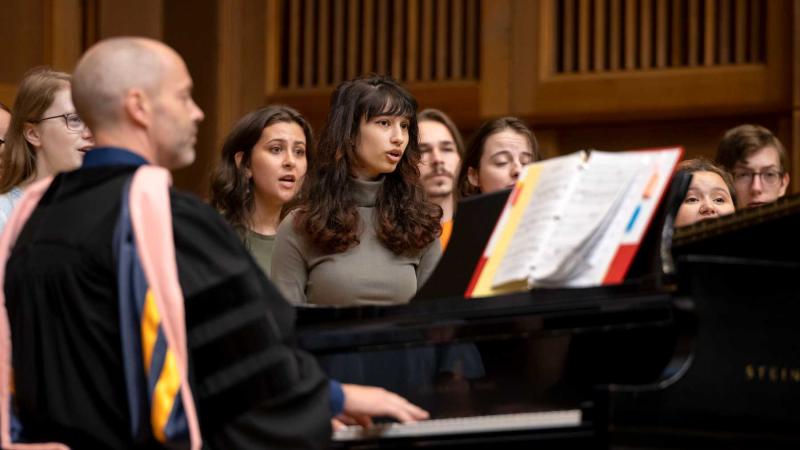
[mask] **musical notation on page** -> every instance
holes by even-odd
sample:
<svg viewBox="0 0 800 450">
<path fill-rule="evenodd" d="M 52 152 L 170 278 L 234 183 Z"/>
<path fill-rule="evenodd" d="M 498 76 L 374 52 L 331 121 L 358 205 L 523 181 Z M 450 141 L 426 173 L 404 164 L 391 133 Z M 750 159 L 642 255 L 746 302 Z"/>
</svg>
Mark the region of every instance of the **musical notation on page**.
<svg viewBox="0 0 800 450">
<path fill-rule="evenodd" d="M 581 152 L 532 164 L 525 169 L 497 225 L 466 293 L 467 297 L 479 297 L 529 289 L 536 286 L 580 287 L 621 282 L 656 209 L 683 150 L 679 148 L 616 152 Z"/>
</svg>

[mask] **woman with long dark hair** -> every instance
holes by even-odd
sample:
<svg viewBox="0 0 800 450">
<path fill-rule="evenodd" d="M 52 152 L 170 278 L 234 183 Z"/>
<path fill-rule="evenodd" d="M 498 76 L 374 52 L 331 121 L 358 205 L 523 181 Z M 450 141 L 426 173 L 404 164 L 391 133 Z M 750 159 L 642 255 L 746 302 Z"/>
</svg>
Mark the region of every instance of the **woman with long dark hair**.
<svg viewBox="0 0 800 450">
<path fill-rule="evenodd" d="M 391 78 L 373 76 L 344 82 L 333 92 L 327 122 L 320 136 L 314 163 L 301 190 L 299 206 L 280 225 L 273 254 L 272 279 L 288 299 L 295 304 L 307 303 L 336 305 L 401 303 L 409 300 L 433 270 L 441 252 L 437 239 L 440 233 L 441 208 L 426 201 L 417 166 L 420 158 L 415 99 Z"/>
<path fill-rule="evenodd" d="M 227 137 L 223 146 L 221 159 L 212 176 L 210 202 L 236 230 L 264 272 L 269 275 L 276 231 L 281 220 L 283 208 L 293 199 L 299 190 L 311 159 L 311 150 L 314 146 L 312 129 L 303 116 L 291 107 L 277 105 L 265 107 L 247 114 L 237 123 Z"/>
</svg>

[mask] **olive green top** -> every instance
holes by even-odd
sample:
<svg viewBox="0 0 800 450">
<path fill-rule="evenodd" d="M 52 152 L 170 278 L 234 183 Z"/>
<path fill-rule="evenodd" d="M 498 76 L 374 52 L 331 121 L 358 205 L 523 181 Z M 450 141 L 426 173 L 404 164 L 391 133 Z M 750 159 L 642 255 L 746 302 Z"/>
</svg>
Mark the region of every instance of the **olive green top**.
<svg viewBox="0 0 800 450">
<path fill-rule="evenodd" d="M 354 192 L 362 224 L 359 244 L 341 253 L 327 254 L 313 248 L 306 237 L 297 233 L 293 225 L 294 214 L 290 213 L 282 222 L 278 229 L 273 257 L 272 280 L 287 299 L 295 304 L 344 305 L 395 304 L 408 302 L 431 274 L 441 255 L 441 245 L 436 239 L 423 250 L 414 255 L 400 256 L 393 253 L 378 240 L 373 217 L 377 193 L 383 183 L 382 179 L 377 181 L 354 180 Z"/>
<path fill-rule="evenodd" d="M 256 261 L 263 272 L 269 277 L 271 270 L 271 264 L 275 241 L 275 235 L 265 235 L 257 233 L 251 230 L 247 230 L 242 237 L 244 243 L 247 248 Z"/>
</svg>

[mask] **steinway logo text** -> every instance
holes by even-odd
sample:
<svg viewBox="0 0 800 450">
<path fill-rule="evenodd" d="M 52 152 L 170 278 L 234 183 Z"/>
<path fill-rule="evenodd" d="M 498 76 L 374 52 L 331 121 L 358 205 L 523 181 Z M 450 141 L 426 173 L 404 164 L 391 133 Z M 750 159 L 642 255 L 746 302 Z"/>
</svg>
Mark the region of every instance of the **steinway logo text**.
<svg viewBox="0 0 800 450">
<path fill-rule="evenodd" d="M 745 366 L 745 375 L 747 381 L 778 383 L 800 383 L 800 368 L 794 368 L 771 365 L 761 365 L 749 364 Z"/>
</svg>

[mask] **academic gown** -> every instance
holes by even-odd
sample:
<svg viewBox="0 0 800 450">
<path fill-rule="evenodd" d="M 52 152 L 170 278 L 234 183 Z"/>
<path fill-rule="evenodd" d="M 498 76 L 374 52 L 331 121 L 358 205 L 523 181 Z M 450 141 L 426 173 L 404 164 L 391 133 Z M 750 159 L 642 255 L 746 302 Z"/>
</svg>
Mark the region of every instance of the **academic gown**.
<svg viewBox="0 0 800 450">
<path fill-rule="evenodd" d="M 16 405 L 25 438 L 33 442 L 58 441 L 75 448 L 159 448 L 151 437 L 132 436 L 124 382 L 112 237 L 119 216 L 122 188 L 137 167 L 133 163 L 93 166 L 57 176 L 23 229 L 8 262 L 5 287 L 12 339 Z M 189 376 L 206 448 L 324 448 L 329 440 L 331 407 L 326 378 L 311 357 L 293 346 L 294 311 L 280 296 L 218 213 L 192 196 L 172 189 L 170 193 L 178 275 L 184 296 L 190 371 Z"/>
</svg>

